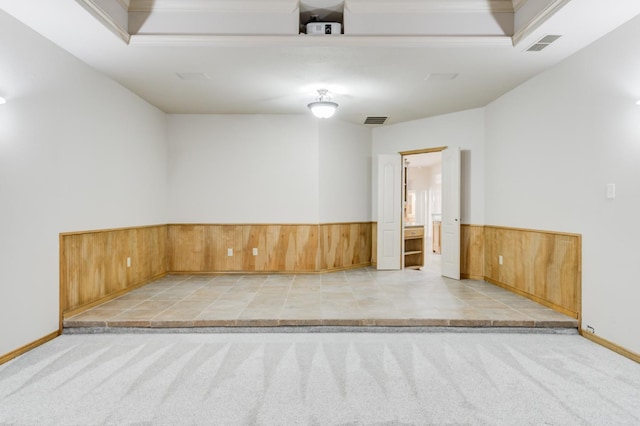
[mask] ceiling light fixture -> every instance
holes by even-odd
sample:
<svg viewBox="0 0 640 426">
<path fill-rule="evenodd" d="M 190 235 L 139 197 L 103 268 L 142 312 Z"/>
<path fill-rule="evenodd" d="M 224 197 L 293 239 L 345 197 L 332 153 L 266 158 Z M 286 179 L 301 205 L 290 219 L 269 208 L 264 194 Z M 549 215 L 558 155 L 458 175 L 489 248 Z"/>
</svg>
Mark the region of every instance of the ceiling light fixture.
<svg viewBox="0 0 640 426">
<path fill-rule="evenodd" d="M 4 104 L 6 103 L 6 99 L 2 97 L 0 97 L 0 104 Z"/>
<path fill-rule="evenodd" d="M 325 89 L 317 89 L 318 95 L 317 101 L 308 104 L 308 107 L 315 116 L 322 119 L 332 117 L 338 107 L 337 103 L 329 101 L 328 91 Z"/>
</svg>

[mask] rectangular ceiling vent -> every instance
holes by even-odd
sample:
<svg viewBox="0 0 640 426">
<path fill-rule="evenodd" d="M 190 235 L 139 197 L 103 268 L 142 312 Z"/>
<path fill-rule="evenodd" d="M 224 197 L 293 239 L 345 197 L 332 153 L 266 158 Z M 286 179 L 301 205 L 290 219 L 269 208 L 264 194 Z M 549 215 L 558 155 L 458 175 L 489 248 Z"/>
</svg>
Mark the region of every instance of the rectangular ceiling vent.
<svg viewBox="0 0 640 426">
<path fill-rule="evenodd" d="M 526 51 L 533 52 L 537 52 L 541 51 L 557 40 L 562 36 L 558 35 L 546 35 L 539 40 L 526 50 Z"/>
<path fill-rule="evenodd" d="M 380 125 L 385 123 L 388 118 L 389 117 L 380 117 L 370 116 L 365 119 L 364 124 L 369 124 Z"/>
</svg>

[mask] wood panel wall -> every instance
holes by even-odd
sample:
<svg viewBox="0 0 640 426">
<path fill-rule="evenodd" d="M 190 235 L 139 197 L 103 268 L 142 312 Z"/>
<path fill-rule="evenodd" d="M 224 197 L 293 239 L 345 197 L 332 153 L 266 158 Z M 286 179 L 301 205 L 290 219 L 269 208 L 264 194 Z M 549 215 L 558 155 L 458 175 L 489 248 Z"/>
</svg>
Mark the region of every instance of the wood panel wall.
<svg viewBox="0 0 640 426">
<path fill-rule="evenodd" d="M 318 272 L 359 267 L 370 265 L 371 259 L 371 222 L 359 223 L 311 224 L 282 225 L 278 224 L 230 225 L 200 224 L 168 224 L 167 260 L 168 272 L 177 273 L 252 272 Z M 228 256 L 227 249 L 233 249 L 233 256 Z"/>
<path fill-rule="evenodd" d="M 75 233 L 60 234 L 60 302 L 62 315 L 71 315 L 117 296 L 166 274 L 166 225 Z M 127 267 L 127 257 L 131 257 L 131 267 Z"/>
<path fill-rule="evenodd" d="M 484 251 L 484 226 L 480 225 L 461 225 L 461 262 L 460 269 L 462 278 L 469 279 L 484 280 L 484 275 L 485 258 Z"/>
<path fill-rule="evenodd" d="M 579 318 L 580 309 L 581 273 L 581 235 L 490 226 L 485 226 L 485 280 L 512 290 L 568 315 Z M 503 264 L 499 265 L 499 256 L 503 257 Z"/>
<path fill-rule="evenodd" d="M 364 223 L 348 223 L 326 224 L 320 225 L 319 229 L 320 233 L 320 256 L 319 268 L 326 271 L 339 269 L 363 267 L 371 264 L 372 256 L 372 227 L 370 222 Z"/>
<path fill-rule="evenodd" d="M 372 247 L 371 222 L 360 223 L 316 224 L 288 225 L 280 224 L 255 225 L 177 224 L 60 234 L 60 306 L 62 317 L 75 315 L 168 273 L 275 272 L 310 273 L 370 266 Z M 131 267 L 127 267 L 127 257 L 131 258 Z M 233 249 L 233 256 L 228 256 L 228 249 Z"/>
<path fill-rule="evenodd" d="M 168 273 L 271 272 L 320 272 L 361 267 L 375 263 L 376 241 L 376 223 L 353 223 L 286 225 L 274 224 L 252 225 L 179 224 L 60 234 L 60 274 L 61 314 L 69 316 L 115 297 Z M 511 290 L 572 316 L 579 317 L 581 276 L 581 235 L 491 226 L 461 225 L 461 275 L 466 278 L 483 279 Z M 131 267 L 127 267 L 127 256 L 132 259 Z M 501 266 L 498 261 L 500 254 L 504 258 Z M 234 256 L 226 254 L 230 247 Z"/>
</svg>

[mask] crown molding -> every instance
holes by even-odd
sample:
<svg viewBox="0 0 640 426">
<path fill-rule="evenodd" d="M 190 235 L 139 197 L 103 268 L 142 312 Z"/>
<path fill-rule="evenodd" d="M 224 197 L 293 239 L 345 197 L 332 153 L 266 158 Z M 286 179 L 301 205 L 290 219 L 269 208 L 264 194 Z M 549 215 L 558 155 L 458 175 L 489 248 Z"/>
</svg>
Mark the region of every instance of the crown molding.
<svg viewBox="0 0 640 426">
<path fill-rule="evenodd" d="M 459 0 L 455 1 L 447 0 L 432 0 L 428 1 L 420 0 L 380 1 L 345 0 L 344 5 L 345 10 L 354 13 L 399 14 L 426 13 L 514 13 L 514 5 L 512 0 Z"/>
<path fill-rule="evenodd" d="M 75 0 L 108 29 L 128 44 L 130 40 L 130 35 L 127 28 L 125 28 L 118 24 L 109 13 L 108 13 L 93 0 Z M 117 2 L 122 5 L 120 1 Z"/>
<path fill-rule="evenodd" d="M 528 0 L 512 0 L 513 4 L 513 11 L 516 12 L 527 3 Z"/>
<path fill-rule="evenodd" d="M 502 47 L 512 47 L 512 39 L 508 36 L 350 36 L 346 35 L 325 37 L 298 35 L 221 36 L 217 35 L 132 35 L 129 44 L 133 46 L 184 47 L 253 47 L 257 46 L 274 47 L 389 47 L 467 47 L 471 46 Z"/>
<path fill-rule="evenodd" d="M 155 12 L 159 11 L 172 12 L 231 12 L 254 13 L 290 13 L 298 10 L 298 0 L 273 0 L 268 2 L 257 0 L 127 0 L 130 4 L 128 8 L 129 12 Z"/>
<path fill-rule="evenodd" d="M 130 6 L 130 0 L 114 0 L 117 1 L 119 3 L 122 8 L 127 12 Z"/>
<path fill-rule="evenodd" d="M 513 46 L 519 45 L 525 38 L 531 34 L 563 7 L 572 0 L 555 0 L 541 11 L 521 29 L 513 35 Z"/>
</svg>

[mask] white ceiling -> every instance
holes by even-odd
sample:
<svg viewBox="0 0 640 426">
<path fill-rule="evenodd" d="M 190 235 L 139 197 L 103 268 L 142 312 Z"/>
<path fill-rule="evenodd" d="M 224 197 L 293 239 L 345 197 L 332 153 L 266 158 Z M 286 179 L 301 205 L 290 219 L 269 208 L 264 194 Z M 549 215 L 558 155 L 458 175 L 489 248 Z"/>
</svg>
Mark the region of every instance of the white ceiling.
<svg viewBox="0 0 640 426">
<path fill-rule="evenodd" d="M 306 104 L 314 100 L 317 89 L 328 88 L 339 105 L 337 118 L 361 124 L 367 116 L 389 116 L 388 124 L 483 106 L 580 49 L 640 13 L 640 1 L 632 0 L 304 0 L 111 0 L 0 0 L 0 7 L 91 66 L 109 76 L 167 113 L 255 114 L 309 114 Z M 310 15 L 343 19 L 344 35 L 318 36 L 299 34 Z M 525 51 L 538 40 L 548 34 L 563 36 L 541 52 Z M 457 75 L 454 79 L 441 78 L 443 73 Z"/>
</svg>

